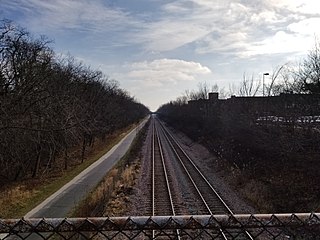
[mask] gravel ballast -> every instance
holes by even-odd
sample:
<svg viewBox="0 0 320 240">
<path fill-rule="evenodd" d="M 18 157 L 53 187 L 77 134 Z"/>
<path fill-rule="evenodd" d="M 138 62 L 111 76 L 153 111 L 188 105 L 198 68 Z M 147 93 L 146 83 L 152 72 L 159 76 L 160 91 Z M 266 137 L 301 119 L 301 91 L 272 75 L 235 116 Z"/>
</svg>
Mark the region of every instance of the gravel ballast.
<svg viewBox="0 0 320 240">
<path fill-rule="evenodd" d="M 203 146 L 193 141 L 182 133 L 170 128 L 171 133 L 173 134 L 188 155 L 207 178 L 212 185 L 228 205 L 234 213 L 240 214 L 241 213 L 257 213 L 254 208 L 244 201 L 240 194 L 228 184 L 230 177 L 227 176 L 228 172 L 221 169 L 219 165 L 219 159 L 213 155 Z M 150 215 L 151 210 L 150 193 L 148 189 L 150 189 L 149 185 L 151 184 L 151 155 L 152 148 L 151 144 L 152 136 L 152 125 L 150 124 L 146 138 L 142 148 L 141 167 L 136 186 L 135 186 L 131 200 L 131 205 L 129 215 Z M 183 198 L 186 197 L 185 201 L 191 210 L 185 214 L 196 214 L 196 211 L 193 211 L 191 205 L 193 195 L 186 190 L 180 194 Z M 180 184 L 177 188 L 183 189 L 183 180 Z M 177 179 L 183 178 L 183 176 L 179 176 L 179 171 L 177 171 Z M 169 151 L 164 154 L 169 155 Z"/>
</svg>

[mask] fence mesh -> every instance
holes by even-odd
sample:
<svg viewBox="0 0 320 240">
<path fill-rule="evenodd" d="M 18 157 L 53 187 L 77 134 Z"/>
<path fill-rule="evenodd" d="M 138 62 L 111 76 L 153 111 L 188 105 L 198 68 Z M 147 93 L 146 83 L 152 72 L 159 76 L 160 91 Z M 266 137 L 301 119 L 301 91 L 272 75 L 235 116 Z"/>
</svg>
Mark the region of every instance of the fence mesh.
<svg viewBox="0 0 320 240">
<path fill-rule="evenodd" d="M 145 216 L 131 217 L 84 218 L 46 219 L 0 219 L 0 239 L 320 239 L 320 213 L 302 213 L 300 214 L 268 214 L 246 215 L 206 215 L 184 216 L 157 216 L 149 217 Z"/>
</svg>

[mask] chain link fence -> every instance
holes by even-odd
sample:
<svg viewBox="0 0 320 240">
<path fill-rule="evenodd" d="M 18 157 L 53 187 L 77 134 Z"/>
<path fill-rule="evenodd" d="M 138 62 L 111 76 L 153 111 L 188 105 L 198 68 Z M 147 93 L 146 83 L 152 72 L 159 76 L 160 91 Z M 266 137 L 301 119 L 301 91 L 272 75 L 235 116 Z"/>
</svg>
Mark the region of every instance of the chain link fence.
<svg viewBox="0 0 320 240">
<path fill-rule="evenodd" d="M 177 216 L 159 216 L 147 217 L 143 216 L 133 217 L 84 218 L 46 219 L 0 219 L 0 239 L 241 239 L 320 239 L 320 213 L 305 213 L 301 214 L 277 214 L 237 215 L 213 215 Z"/>
</svg>

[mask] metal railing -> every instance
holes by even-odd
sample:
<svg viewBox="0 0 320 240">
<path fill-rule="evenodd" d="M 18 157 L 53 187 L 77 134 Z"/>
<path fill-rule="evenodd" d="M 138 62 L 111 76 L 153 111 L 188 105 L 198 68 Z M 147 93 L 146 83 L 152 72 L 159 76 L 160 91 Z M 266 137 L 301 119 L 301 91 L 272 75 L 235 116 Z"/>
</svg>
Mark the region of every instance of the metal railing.
<svg viewBox="0 0 320 240">
<path fill-rule="evenodd" d="M 299 213 L 295 214 L 261 214 L 251 215 L 247 214 L 235 215 L 205 215 L 183 216 L 157 216 L 149 217 L 145 216 L 129 217 L 85 218 L 45 219 L 0 219 L 0 239 L 152 239 L 152 232 L 155 232 L 154 239 L 177 239 L 176 232 L 179 228 L 180 239 L 222 239 L 221 229 L 229 239 L 246 239 L 245 231 L 249 232 L 255 239 L 320 239 L 320 213 Z"/>
</svg>

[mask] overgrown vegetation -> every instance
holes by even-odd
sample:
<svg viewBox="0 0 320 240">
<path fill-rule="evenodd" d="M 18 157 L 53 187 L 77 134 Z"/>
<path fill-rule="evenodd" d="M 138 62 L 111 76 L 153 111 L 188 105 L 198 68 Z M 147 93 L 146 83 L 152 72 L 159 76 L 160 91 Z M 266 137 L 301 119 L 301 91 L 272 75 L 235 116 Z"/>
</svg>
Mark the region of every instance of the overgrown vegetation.
<svg viewBox="0 0 320 240">
<path fill-rule="evenodd" d="M 56 159 L 63 159 L 63 169 L 67 170 L 71 165 L 74 150 L 81 148 L 81 156 L 78 161 L 84 163 L 86 150 L 93 146 L 95 142 L 106 139 L 110 135 L 118 130 L 138 121 L 148 114 L 149 110 L 143 105 L 137 102 L 124 90 L 119 87 L 117 83 L 106 78 L 100 71 L 96 71 L 76 61 L 71 57 L 60 57 L 49 46 L 48 40 L 43 37 L 35 39 L 25 30 L 20 28 L 9 22 L 2 20 L 0 24 L 0 177 L 1 187 L 13 181 L 44 176 L 49 172 L 54 170 L 61 162 Z"/>
<path fill-rule="evenodd" d="M 302 124 L 297 121 L 298 116 L 305 116 L 320 115 L 320 109 L 317 102 L 311 102 L 299 106 L 293 104 L 295 111 L 289 108 L 285 111 L 272 101 L 268 104 L 259 104 L 255 105 L 244 98 L 240 101 L 234 100 L 227 104 L 222 101 L 211 102 L 206 99 L 208 95 L 208 87 L 200 86 L 199 91 L 192 94 L 193 98 L 185 96 L 162 106 L 158 110 L 160 117 L 176 128 L 186 133 L 189 137 L 206 145 L 208 149 L 222 159 L 227 159 L 228 163 L 223 166 L 237 190 L 242 192 L 262 212 L 300 212 L 319 211 L 320 188 L 317 180 L 320 176 L 320 142 L 319 125 L 308 123 Z M 319 99 L 320 75 L 320 68 L 319 43 L 315 47 L 297 71 L 288 73 L 288 69 L 284 67 L 278 68 L 272 76 L 272 82 L 265 91 L 268 96 L 283 91 L 287 93 L 297 93 L 314 94 L 315 99 Z M 251 92 L 259 93 L 259 85 L 253 86 L 245 78 L 239 92 L 251 97 Z M 267 119 L 270 114 L 274 117 L 282 117 L 290 121 L 268 121 Z M 283 73 L 282 81 L 274 81 Z M 196 100 L 189 104 L 186 100 Z"/>
<path fill-rule="evenodd" d="M 128 209 L 130 201 L 128 195 L 132 194 L 135 183 L 140 167 L 141 151 L 141 147 L 143 144 L 150 121 L 149 121 L 136 136 L 130 148 L 123 158 L 112 168 L 94 190 L 88 194 L 87 198 L 82 201 L 72 214 L 73 217 L 106 216 L 117 216 L 124 215 Z"/>
</svg>

